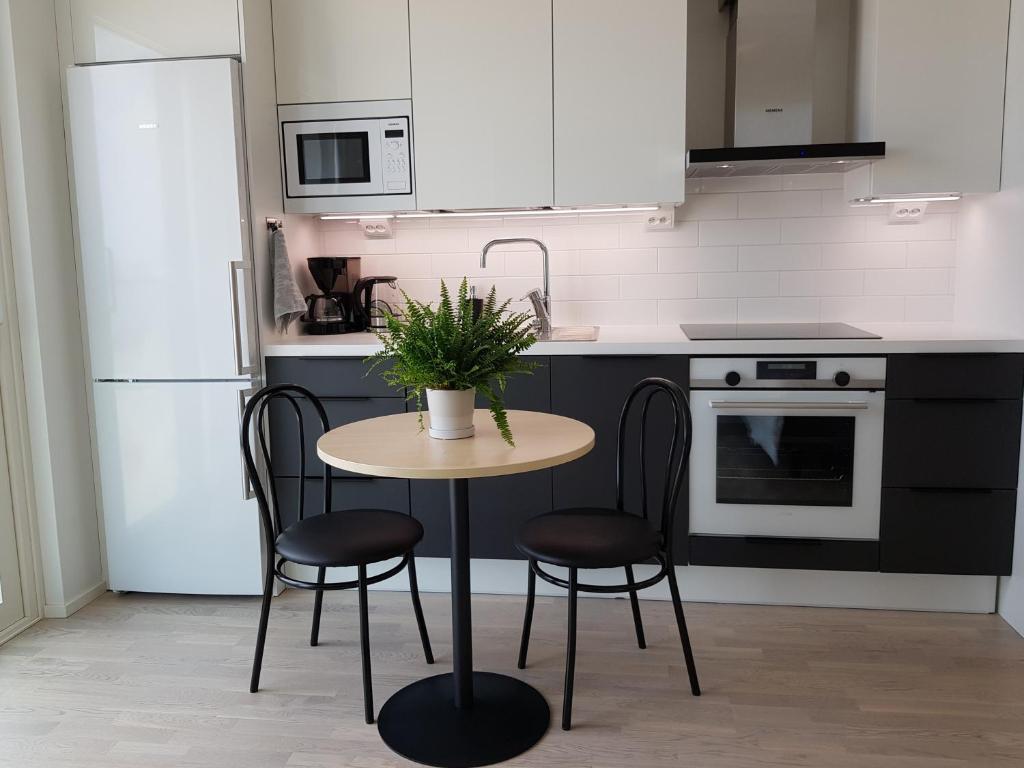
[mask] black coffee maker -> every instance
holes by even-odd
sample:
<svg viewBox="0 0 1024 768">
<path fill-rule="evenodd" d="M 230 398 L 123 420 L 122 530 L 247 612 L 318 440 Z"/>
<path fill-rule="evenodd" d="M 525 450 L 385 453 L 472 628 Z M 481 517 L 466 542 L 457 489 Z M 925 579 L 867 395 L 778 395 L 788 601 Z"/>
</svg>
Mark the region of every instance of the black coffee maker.
<svg viewBox="0 0 1024 768">
<path fill-rule="evenodd" d="M 307 311 L 300 321 L 307 334 L 318 335 L 339 334 L 362 330 L 359 321 L 355 318 L 356 308 L 353 294 L 349 287 L 358 281 L 358 258 L 346 257 L 315 257 L 307 259 L 308 270 L 320 292 L 306 296 Z"/>
</svg>

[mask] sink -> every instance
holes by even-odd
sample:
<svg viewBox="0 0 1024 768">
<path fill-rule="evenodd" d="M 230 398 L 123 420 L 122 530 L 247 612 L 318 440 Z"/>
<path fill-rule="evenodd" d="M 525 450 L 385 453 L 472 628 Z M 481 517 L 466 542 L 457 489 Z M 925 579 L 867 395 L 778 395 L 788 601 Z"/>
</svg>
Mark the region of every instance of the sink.
<svg viewBox="0 0 1024 768">
<path fill-rule="evenodd" d="M 557 326 L 552 328 L 548 332 L 537 333 L 537 340 L 545 342 L 586 342 L 597 341 L 599 330 L 598 326 Z"/>
</svg>

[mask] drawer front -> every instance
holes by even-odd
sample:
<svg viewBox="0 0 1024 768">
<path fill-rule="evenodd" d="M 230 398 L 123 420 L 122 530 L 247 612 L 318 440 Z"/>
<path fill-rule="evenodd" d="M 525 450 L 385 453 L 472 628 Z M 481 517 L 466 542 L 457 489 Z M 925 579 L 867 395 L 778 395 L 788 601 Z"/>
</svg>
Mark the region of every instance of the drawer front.
<svg viewBox="0 0 1024 768">
<path fill-rule="evenodd" d="M 270 416 L 271 456 L 275 473 L 279 476 L 297 476 L 301 474 L 299 466 L 299 436 L 295 421 L 294 411 L 286 401 L 274 400 L 269 407 Z M 360 420 L 405 412 L 405 400 L 393 398 L 342 398 L 326 397 L 321 399 L 331 428 Z M 304 474 L 309 477 L 323 477 L 324 465 L 316 453 L 316 442 L 320 436 L 319 421 L 312 406 L 306 401 L 301 401 L 299 406 L 303 409 L 305 434 L 305 463 Z M 339 476 L 355 476 L 341 470 L 331 470 Z"/>
<path fill-rule="evenodd" d="M 936 489 L 884 489 L 881 516 L 881 570 L 887 572 L 981 575 L 1007 575 L 1011 572 L 1016 506 L 1016 491 L 952 491 Z"/>
<path fill-rule="evenodd" d="M 856 571 L 877 571 L 879 567 L 879 546 L 877 540 L 805 539 L 774 537 L 694 535 L 689 537 L 689 563 L 694 565 L 813 570 Z"/>
<path fill-rule="evenodd" d="M 386 478 L 351 477 L 332 479 L 331 510 L 339 510 L 363 508 L 374 508 L 409 513 L 409 485 L 407 480 Z M 277 483 L 278 501 L 281 506 L 282 523 L 287 526 L 297 521 L 299 478 L 279 478 Z M 304 481 L 304 517 L 310 517 L 323 513 L 323 500 L 324 484 L 322 479 L 308 479 Z"/>
<path fill-rule="evenodd" d="M 886 402 L 883 465 L 883 485 L 889 487 L 916 487 L 1014 489 L 1017 484 L 1021 421 L 1021 400 L 1003 400 L 989 401 L 977 400 L 898 400 Z"/>
<path fill-rule="evenodd" d="M 358 397 L 405 398 L 405 389 L 395 389 L 386 384 L 380 375 L 381 367 L 368 374 L 369 364 L 358 358 L 302 357 L 268 357 L 266 361 L 266 376 L 268 384 L 295 384 L 305 387 L 319 397 Z"/>
<path fill-rule="evenodd" d="M 1024 355 L 1015 354 L 995 355 L 897 355 L 888 357 L 886 380 L 887 398 L 918 398 L 1021 399 L 1024 388 Z"/>
</svg>

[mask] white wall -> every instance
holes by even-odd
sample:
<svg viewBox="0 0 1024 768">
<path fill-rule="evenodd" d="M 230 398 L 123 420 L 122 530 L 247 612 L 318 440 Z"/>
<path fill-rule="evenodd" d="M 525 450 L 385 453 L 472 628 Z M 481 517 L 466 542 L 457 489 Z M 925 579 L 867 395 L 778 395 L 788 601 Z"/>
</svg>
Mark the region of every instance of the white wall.
<svg viewBox="0 0 1024 768">
<path fill-rule="evenodd" d="M 960 322 L 1019 335 L 1024 334 L 1024 2 L 1015 0 L 1011 7 L 1006 98 L 1003 139 L 1002 191 L 996 194 L 968 197 L 961 204 L 955 283 L 955 317 Z M 1024 635 L 1024 491 L 1018 494 L 1017 520 L 1013 576 L 1000 580 L 999 613 Z M 1020 487 L 1024 490 L 1024 466 L 1023 461 Z"/>
<path fill-rule="evenodd" d="M 61 616 L 73 611 L 104 589 L 86 402 L 86 383 L 71 222 L 54 4 L 37 0 L 0 0 L 0 134 L 3 146 L 27 400 L 35 495 L 43 569 L 46 616 Z"/>
<path fill-rule="evenodd" d="M 437 296 L 439 277 L 452 282 L 467 274 L 480 291 L 496 285 L 501 296 L 515 300 L 540 283 L 541 261 L 533 246 L 514 246 L 516 253 L 493 251 L 486 271 L 479 268 L 479 252 L 486 240 L 509 235 L 541 238 L 551 248 L 553 313 L 558 323 L 611 324 L 669 324 L 683 322 L 752 322 L 805 321 L 918 322 L 951 320 L 953 311 L 952 272 L 955 250 L 955 204 L 935 205 L 918 225 L 889 225 L 886 207 L 851 207 L 845 202 L 838 174 L 702 180 L 688 185 L 687 202 L 677 210 L 677 224 L 672 231 L 646 232 L 640 213 L 609 216 L 398 220 L 394 239 L 367 240 L 353 223 L 332 221 L 321 222 L 322 255 L 359 255 L 362 275 L 387 274 L 401 277 L 401 286 L 416 299 L 431 300 Z M 312 254 L 289 235 L 289 249 L 299 276 L 307 275 L 302 259 Z"/>
</svg>

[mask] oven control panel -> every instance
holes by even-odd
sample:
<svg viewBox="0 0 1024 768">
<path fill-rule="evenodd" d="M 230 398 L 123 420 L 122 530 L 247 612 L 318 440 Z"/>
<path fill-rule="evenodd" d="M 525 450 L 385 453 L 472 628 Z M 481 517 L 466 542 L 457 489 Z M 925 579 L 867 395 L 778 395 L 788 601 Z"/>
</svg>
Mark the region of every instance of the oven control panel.
<svg viewBox="0 0 1024 768">
<path fill-rule="evenodd" d="M 838 389 L 883 390 L 885 385 L 886 359 L 878 357 L 815 357 L 690 358 L 690 389 Z"/>
</svg>

